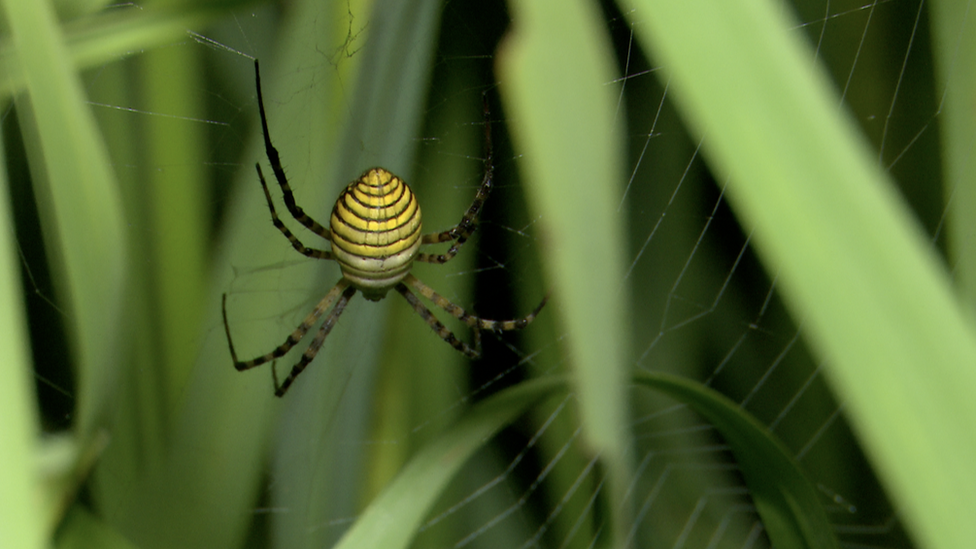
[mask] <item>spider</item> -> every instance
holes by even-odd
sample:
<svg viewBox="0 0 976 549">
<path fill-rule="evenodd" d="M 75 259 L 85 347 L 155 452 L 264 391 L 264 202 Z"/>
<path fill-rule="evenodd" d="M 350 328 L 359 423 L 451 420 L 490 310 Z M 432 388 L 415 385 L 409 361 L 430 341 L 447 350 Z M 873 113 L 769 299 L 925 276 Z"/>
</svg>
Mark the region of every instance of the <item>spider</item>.
<svg viewBox="0 0 976 549">
<path fill-rule="evenodd" d="M 274 226 L 286 237 L 296 251 L 310 258 L 338 261 L 343 276 L 283 343 L 265 355 L 246 361 L 239 360 L 232 341 L 226 311 L 226 292 L 222 298 L 222 316 L 229 349 L 236 369 L 241 372 L 272 361 L 272 377 L 276 396 L 282 398 L 297 377 L 315 357 L 350 300 L 358 289 L 368 301 L 379 301 L 392 289 L 400 293 L 437 335 L 457 350 L 472 359 L 480 358 L 480 330 L 505 331 L 521 329 L 531 323 L 547 302 L 547 295 L 528 316 L 514 320 L 487 320 L 471 314 L 437 293 L 409 272 L 414 261 L 443 264 L 453 258 L 475 229 L 480 211 L 492 188 L 493 164 L 487 102 L 485 106 L 485 175 L 474 200 L 457 225 L 445 232 L 421 234 L 421 211 L 414 193 L 403 180 L 383 168 L 370 168 L 343 190 L 334 206 L 328 229 L 309 217 L 296 202 L 280 161 L 279 154 L 271 142 L 261 89 L 259 65 L 255 59 L 255 76 L 259 111 L 267 157 L 283 194 L 283 200 L 292 217 L 313 233 L 331 243 L 331 251 L 305 246 L 279 219 L 259 163 L 255 164 Z M 313 340 L 283 382 L 279 383 L 275 367 L 276 361 L 302 340 L 313 326 L 331 308 Z M 419 300 L 414 290 L 474 330 L 474 348 L 460 340 Z M 419 251 L 421 245 L 450 242 L 454 242 L 445 254 L 427 254 Z"/>
</svg>

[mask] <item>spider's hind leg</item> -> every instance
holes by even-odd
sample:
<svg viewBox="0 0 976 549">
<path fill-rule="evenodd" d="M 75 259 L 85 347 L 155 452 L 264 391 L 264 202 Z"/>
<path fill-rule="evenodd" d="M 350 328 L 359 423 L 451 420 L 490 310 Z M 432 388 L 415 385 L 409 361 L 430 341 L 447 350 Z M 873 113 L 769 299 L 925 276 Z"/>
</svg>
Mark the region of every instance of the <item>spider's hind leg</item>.
<svg viewBox="0 0 976 549">
<path fill-rule="evenodd" d="M 481 354 L 480 343 L 480 334 L 476 329 L 475 341 L 477 345 L 473 348 L 457 338 L 452 331 L 437 319 L 433 314 L 402 281 L 396 285 L 395 289 L 405 298 L 412 307 L 425 321 L 436 334 L 442 339 L 457 350 L 472 359 L 480 358 Z"/>
<path fill-rule="evenodd" d="M 348 286 L 344 290 L 332 310 L 326 318 L 312 342 L 302 355 L 301 359 L 295 364 L 287 377 L 279 384 L 275 368 L 272 365 L 272 375 L 275 386 L 275 395 L 280 398 L 285 394 L 295 379 L 315 357 L 320 350 L 326 338 L 332 330 L 347 304 L 356 292 L 356 287 Z M 336 290 L 341 286 L 337 285 Z"/>
<path fill-rule="evenodd" d="M 480 330 L 487 330 L 497 332 L 523 329 L 531 323 L 546 304 L 549 296 L 547 294 L 535 309 L 523 318 L 511 320 L 495 320 L 485 319 L 469 313 L 454 303 L 438 294 L 431 288 L 409 273 L 403 281 L 397 284 L 396 290 L 404 296 L 414 309 L 438 335 L 453 347 L 471 358 L 480 358 L 481 350 Z M 431 313 L 429 309 L 411 292 L 407 285 L 411 286 L 426 298 L 474 330 L 475 347 L 473 348 L 461 341 Z"/>
<path fill-rule="evenodd" d="M 239 371 L 247 370 L 272 361 L 272 372 L 277 396 L 282 396 L 294 379 L 315 356 L 348 301 L 356 290 L 343 278 L 316 306 L 315 308 L 289 336 L 283 343 L 265 355 L 246 361 L 239 360 L 231 337 L 226 308 L 226 293 L 222 298 L 222 315 L 229 348 L 235 369 Z M 302 358 L 282 384 L 278 385 L 274 361 L 288 353 L 292 348 L 302 340 L 310 329 L 333 303 L 337 303 L 329 314 L 309 348 L 303 354 Z"/>
</svg>

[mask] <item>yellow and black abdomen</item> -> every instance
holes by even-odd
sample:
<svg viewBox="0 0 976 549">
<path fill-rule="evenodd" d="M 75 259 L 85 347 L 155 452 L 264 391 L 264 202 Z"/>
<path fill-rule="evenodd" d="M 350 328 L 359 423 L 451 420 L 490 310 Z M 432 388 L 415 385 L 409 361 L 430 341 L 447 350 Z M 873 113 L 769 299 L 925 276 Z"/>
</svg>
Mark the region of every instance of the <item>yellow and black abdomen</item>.
<svg viewBox="0 0 976 549">
<path fill-rule="evenodd" d="M 360 290 L 367 299 L 378 300 L 407 275 L 421 243 L 421 211 L 414 193 L 403 180 L 383 168 L 374 168 L 367 171 L 341 193 L 333 210 L 330 223 L 333 253 L 341 268 L 344 277 Z"/>
</svg>

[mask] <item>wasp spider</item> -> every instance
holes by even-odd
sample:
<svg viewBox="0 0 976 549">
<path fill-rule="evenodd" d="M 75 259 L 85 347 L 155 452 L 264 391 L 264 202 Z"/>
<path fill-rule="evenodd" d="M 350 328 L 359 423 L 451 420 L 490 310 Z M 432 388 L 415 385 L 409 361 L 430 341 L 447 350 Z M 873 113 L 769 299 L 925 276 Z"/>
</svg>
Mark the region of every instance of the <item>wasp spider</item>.
<svg viewBox="0 0 976 549">
<path fill-rule="evenodd" d="M 267 157 L 283 194 L 285 205 L 293 218 L 315 234 L 331 243 L 331 251 L 307 247 L 279 220 L 260 165 L 255 166 L 264 192 L 274 226 L 286 237 L 296 251 L 310 258 L 334 260 L 340 264 L 342 278 L 282 344 L 267 354 L 248 361 L 239 361 L 233 344 L 227 319 L 225 293 L 222 300 L 222 313 L 226 336 L 235 368 L 241 372 L 271 361 L 275 396 L 282 397 L 296 378 L 315 357 L 346 306 L 358 289 L 367 300 L 378 301 L 394 288 L 443 340 L 470 358 L 480 357 L 480 330 L 505 331 L 525 328 L 546 304 L 547 297 L 530 313 L 521 319 L 500 321 L 484 319 L 468 313 L 437 293 L 409 272 L 414 261 L 442 264 L 452 259 L 474 230 L 481 209 L 491 190 L 493 170 L 489 123 L 487 115 L 485 126 L 486 153 L 484 178 L 473 202 L 456 226 L 444 232 L 421 234 L 421 211 L 414 193 L 404 181 L 383 168 L 372 168 L 348 185 L 335 202 L 328 229 L 309 217 L 296 202 L 280 162 L 279 153 L 271 143 L 261 90 L 259 67 L 255 59 L 257 99 Z M 315 337 L 283 382 L 279 384 L 274 363 L 303 339 L 311 327 L 331 308 Z M 459 339 L 432 314 L 413 292 L 417 292 L 471 328 L 474 332 L 475 346 L 471 347 Z M 445 254 L 420 253 L 420 245 L 454 242 Z"/>
</svg>

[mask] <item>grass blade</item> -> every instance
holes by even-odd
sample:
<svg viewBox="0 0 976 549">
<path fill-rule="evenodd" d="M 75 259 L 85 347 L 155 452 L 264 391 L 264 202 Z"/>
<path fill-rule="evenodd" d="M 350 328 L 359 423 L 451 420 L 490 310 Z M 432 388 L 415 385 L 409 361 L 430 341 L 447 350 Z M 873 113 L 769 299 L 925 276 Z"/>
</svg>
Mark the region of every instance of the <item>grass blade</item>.
<svg viewBox="0 0 976 549">
<path fill-rule="evenodd" d="M 393 549 L 408 547 L 427 513 L 451 479 L 474 452 L 485 444 L 488 439 L 524 412 L 527 408 L 560 390 L 566 390 L 566 380 L 556 377 L 526 382 L 497 394 L 473 407 L 458 423 L 417 454 L 389 486 L 370 505 L 336 547 L 336 549 L 352 549 L 378 547 Z"/>
<path fill-rule="evenodd" d="M 624 279 L 624 223 L 616 209 L 623 188 L 621 130 L 615 122 L 614 62 L 599 10 L 591 2 L 511 2 L 514 26 L 500 47 L 497 66 L 514 142 L 520 156 L 530 206 L 539 217 L 548 277 L 556 295 L 560 321 L 567 334 L 567 350 L 580 403 L 585 439 L 610 467 L 613 502 L 620 502 L 629 480 L 630 459 L 627 454 L 625 419 L 628 409 L 624 381 L 629 350 L 626 295 L 613 281 Z M 622 537 L 628 519 L 614 520 L 615 538 Z"/>
</svg>

